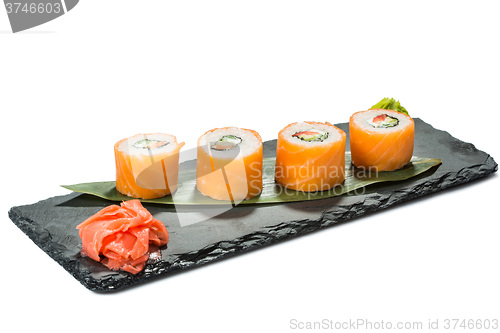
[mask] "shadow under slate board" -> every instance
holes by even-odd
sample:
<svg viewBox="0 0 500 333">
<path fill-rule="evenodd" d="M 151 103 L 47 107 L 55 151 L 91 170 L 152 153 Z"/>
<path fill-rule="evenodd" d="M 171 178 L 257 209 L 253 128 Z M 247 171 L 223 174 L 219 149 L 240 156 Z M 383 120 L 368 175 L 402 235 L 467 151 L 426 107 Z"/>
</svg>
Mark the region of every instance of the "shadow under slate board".
<svg viewBox="0 0 500 333">
<path fill-rule="evenodd" d="M 104 265 L 80 255 L 81 241 L 75 228 L 80 223 L 104 207 L 114 203 L 91 195 L 73 193 L 44 200 L 34 204 L 10 208 L 9 215 L 13 222 L 45 252 L 61 265 L 88 289 L 99 292 L 115 291 L 231 256 L 239 254 L 339 223 L 419 197 L 486 176 L 496 171 L 498 166 L 491 156 L 475 148 L 472 144 L 463 142 L 417 118 L 415 122 L 416 130 L 414 155 L 442 159 L 442 164 L 414 178 L 398 182 L 384 183 L 368 186 L 362 194 L 351 194 L 325 199 L 301 202 L 255 205 L 240 205 L 218 215 L 217 207 L 204 207 L 198 212 L 196 205 L 176 212 L 174 205 L 144 204 L 154 217 L 165 223 L 170 236 L 169 244 L 161 250 L 161 259 L 148 263 L 143 272 L 133 275 L 125 272 L 108 270 Z M 264 157 L 275 156 L 276 140 L 264 142 Z M 199 213 L 214 216 L 202 222 L 189 223 L 191 216 L 194 222 Z M 348 133 L 348 123 L 336 125 Z M 349 142 L 345 148 L 349 152 Z"/>
</svg>

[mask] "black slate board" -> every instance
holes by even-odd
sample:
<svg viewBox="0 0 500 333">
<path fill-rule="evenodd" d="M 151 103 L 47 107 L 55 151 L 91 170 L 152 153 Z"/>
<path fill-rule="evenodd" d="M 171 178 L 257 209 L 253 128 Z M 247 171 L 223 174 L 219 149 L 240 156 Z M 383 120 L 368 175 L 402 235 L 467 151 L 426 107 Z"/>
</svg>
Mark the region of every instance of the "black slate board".
<svg viewBox="0 0 500 333">
<path fill-rule="evenodd" d="M 147 264 L 144 271 L 134 276 L 128 273 L 111 271 L 101 264 L 80 255 L 81 243 L 75 226 L 112 202 L 85 194 L 72 194 L 50 198 L 32 205 L 14 207 L 8 212 L 11 220 L 44 251 L 61 265 L 86 287 L 93 291 L 106 292 L 117 290 L 254 249 L 336 224 L 419 197 L 486 176 L 496 171 L 499 167 L 490 155 L 476 149 L 474 145 L 457 140 L 447 133 L 436 129 L 419 119 L 415 119 L 416 133 L 414 155 L 438 158 L 442 159 L 442 165 L 414 178 L 401 182 L 379 184 L 370 186 L 360 193 L 313 201 L 281 204 L 238 206 L 202 222 L 196 223 L 197 213 L 206 215 L 217 214 L 218 207 L 199 207 L 177 208 L 163 205 L 147 204 L 146 208 L 166 225 L 170 235 L 170 241 L 162 251 L 162 260 Z M 275 156 L 276 140 L 264 143 L 264 156 Z M 348 124 L 337 125 L 348 133 Z"/>
</svg>

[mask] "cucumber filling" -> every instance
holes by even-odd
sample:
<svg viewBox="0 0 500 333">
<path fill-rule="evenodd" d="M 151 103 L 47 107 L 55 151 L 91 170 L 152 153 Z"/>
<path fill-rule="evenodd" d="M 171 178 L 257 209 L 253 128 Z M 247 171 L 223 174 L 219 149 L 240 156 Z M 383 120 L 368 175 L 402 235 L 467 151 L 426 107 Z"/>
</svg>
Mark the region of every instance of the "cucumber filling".
<svg viewBox="0 0 500 333">
<path fill-rule="evenodd" d="M 137 141 L 134 145 L 134 147 L 138 148 L 149 149 L 153 149 L 163 147 L 169 144 L 169 142 L 157 140 L 143 139 L 144 140 Z"/>
<path fill-rule="evenodd" d="M 242 142 L 242 138 L 232 135 L 226 135 L 219 139 L 218 141 L 211 145 L 211 149 L 217 150 L 219 151 L 223 151 L 232 149 L 238 145 Z"/>
<path fill-rule="evenodd" d="M 310 130 L 301 131 L 294 134 L 291 136 L 303 141 L 310 142 L 321 142 L 328 138 L 328 132 L 326 132 L 314 129 L 310 129 Z"/>
<path fill-rule="evenodd" d="M 387 128 L 396 126 L 399 124 L 399 120 L 386 114 L 381 114 L 368 121 L 368 123 L 372 126 L 376 128 Z"/>
</svg>

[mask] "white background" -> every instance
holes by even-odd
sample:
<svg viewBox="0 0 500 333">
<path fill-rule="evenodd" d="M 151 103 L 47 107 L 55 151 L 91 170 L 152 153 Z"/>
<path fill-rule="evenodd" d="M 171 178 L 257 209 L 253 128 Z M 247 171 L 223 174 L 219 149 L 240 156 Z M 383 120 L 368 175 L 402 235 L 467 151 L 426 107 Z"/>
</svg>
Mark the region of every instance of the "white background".
<svg viewBox="0 0 500 333">
<path fill-rule="evenodd" d="M 113 329 L 165 332 L 201 331 L 240 332 L 290 332 L 292 319 L 303 322 L 324 320 L 423 321 L 451 318 L 500 319 L 498 189 L 500 183 L 497 175 L 290 241 L 108 296 L 90 292 L 28 239 L 6 216 L 9 208 L 69 193 L 57 185 L 114 179 L 113 144 L 120 139 L 141 132 L 167 131 L 186 141 L 186 148 L 194 147 L 197 137 L 210 128 L 232 125 L 256 129 L 266 141 L 275 138 L 279 130 L 290 122 L 305 120 L 346 122 L 353 112 L 366 109 L 384 97 L 398 98 L 414 117 L 418 117 L 500 160 L 497 134 L 500 121 L 499 1 L 168 1 L 82 0 L 71 12 L 51 22 L 22 33 L 12 34 L 5 11 L 0 7 L 0 97 L 2 158 L 1 165 L 0 235 L 2 306 L 0 325 L 39 331 L 47 325 L 54 332 L 86 332 Z"/>
</svg>

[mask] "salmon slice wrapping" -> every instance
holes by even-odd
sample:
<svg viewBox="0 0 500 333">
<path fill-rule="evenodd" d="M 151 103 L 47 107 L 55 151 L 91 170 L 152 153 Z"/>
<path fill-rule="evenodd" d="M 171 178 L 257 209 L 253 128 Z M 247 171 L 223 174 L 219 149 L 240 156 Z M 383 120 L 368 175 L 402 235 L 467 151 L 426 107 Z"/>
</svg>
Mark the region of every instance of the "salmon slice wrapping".
<svg viewBox="0 0 500 333">
<path fill-rule="evenodd" d="M 376 171 L 393 171 L 401 168 L 410 162 L 413 153 L 415 132 L 415 127 L 413 119 L 407 115 L 394 110 L 378 109 L 371 109 L 371 110 L 356 112 L 351 116 L 349 124 L 350 145 L 352 162 L 357 168 Z"/>
<path fill-rule="evenodd" d="M 178 186 L 179 158 L 179 153 L 185 142 L 178 143 L 175 136 L 163 133 L 148 133 L 146 134 L 139 134 L 119 141 L 114 145 L 116 170 L 116 189 L 121 193 L 130 197 L 140 199 L 153 199 L 162 197 L 174 193 Z"/>
<path fill-rule="evenodd" d="M 278 133 L 275 168 L 275 180 L 283 187 L 297 191 L 306 192 L 315 192 L 327 190 L 343 183 L 345 179 L 345 153 L 346 133 L 329 123 L 313 122 L 307 121 L 289 124 Z"/>
<path fill-rule="evenodd" d="M 238 203 L 255 197 L 261 193 L 263 188 L 263 148 L 261 136 L 255 131 L 248 129 L 233 127 L 226 127 L 209 130 L 198 139 L 197 156 L 197 175 L 196 182 L 197 190 L 204 195 L 216 200 L 225 200 Z"/>
<path fill-rule="evenodd" d="M 104 208 L 77 226 L 82 243 L 82 253 L 94 260 L 102 263 L 112 270 L 121 270 L 136 274 L 142 271 L 150 253 L 150 245 L 162 246 L 168 243 L 169 237 L 166 227 L 162 222 L 154 218 L 148 210 L 144 208 L 139 200 L 123 201 L 120 206 L 112 205 Z"/>
</svg>

